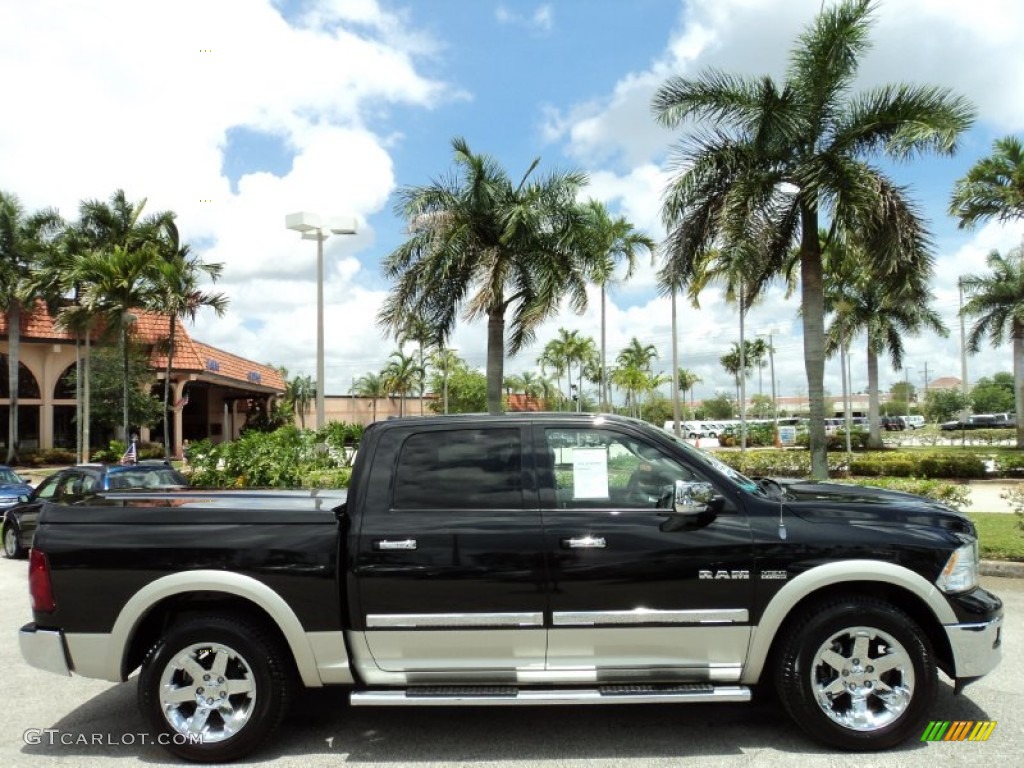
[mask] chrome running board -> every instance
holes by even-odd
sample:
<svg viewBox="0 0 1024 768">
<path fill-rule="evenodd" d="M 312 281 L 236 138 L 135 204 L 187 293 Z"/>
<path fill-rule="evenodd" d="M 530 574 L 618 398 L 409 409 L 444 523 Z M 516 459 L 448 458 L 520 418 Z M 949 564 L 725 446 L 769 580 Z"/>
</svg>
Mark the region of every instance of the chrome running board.
<svg viewBox="0 0 1024 768">
<path fill-rule="evenodd" d="M 663 686 L 645 685 L 611 685 L 585 689 L 523 689 L 506 686 L 427 686 L 396 690 L 377 689 L 351 692 L 350 699 L 352 706 L 472 706 L 622 704 L 673 703 L 750 702 L 751 692 L 748 686 L 714 686 L 709 684 L 695 683 Z"/>
</svg>

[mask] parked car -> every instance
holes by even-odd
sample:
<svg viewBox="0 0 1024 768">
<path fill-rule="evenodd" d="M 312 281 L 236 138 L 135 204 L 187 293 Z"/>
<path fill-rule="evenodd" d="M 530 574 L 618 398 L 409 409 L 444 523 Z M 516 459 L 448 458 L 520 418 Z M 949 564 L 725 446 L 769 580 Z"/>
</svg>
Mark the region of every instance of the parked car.
<svg viewBox="0 0 1024 768">
<path fill-rule="evenodd" d="M 1016 422 L 1011 414 L 999 413 L 997 414 L 977 414 L 968 416 L 966 421 L 957 420 L 942 423 L 939 428 L 944 431 L 987 429 L 1012 428 L 1016 427 Z"/>
<path fill-rule="evenodd" d="M 0 509 L 5 509 L 19 502 L 20 497 L 30 494 L 33 487 L 23 479 L 13 470 L 8 466 L 0 465 Z"/>
<path fill-rule="evenodd" d="M 922 428 L 926 425 L 926 421 L 923 415 L 917 414 L 900 417 L 904 422 L 907 429 L 914 430 Z"/>
<path fill-rule="evenodd" d="M 882 430 L 889 431 L 902 431 L 906 429 L 906 425 L 901 416 L 880 416 L 880 426 Z"/>
<path fill-rule="evenodd" d="M 22 558 L 32 545 L 40 508 L 43 502 L 71 504 L 99 491 L 144 489 L 149 491 L 188 488 L 188 480 L 167 461 L 144 461 L 133 465 L 84 464 L 60 470 L 42 481 L 34 492 L 29 485 L 15 499 L 15 503 L 7 508 L 3 515 L 2 535 L 4 553 L 7 558 Z"/>
</svg>

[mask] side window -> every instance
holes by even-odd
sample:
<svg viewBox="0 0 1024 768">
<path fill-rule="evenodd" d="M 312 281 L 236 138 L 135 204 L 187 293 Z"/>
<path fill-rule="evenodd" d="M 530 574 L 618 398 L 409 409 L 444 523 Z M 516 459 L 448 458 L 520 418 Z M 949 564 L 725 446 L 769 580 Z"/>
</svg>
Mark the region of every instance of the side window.
<svg viewBox="0 0 1024 768">
<path fill-rule="evenodd" d="M 554 428 L 544 430 L 549 460 L 553 466 L 556 503 L 559 508 L 584 508 L 607 507 L 657 508 L 669 506 L 675 480 L 691 481 L 701 479 L 696 472 L 682 464 L 659 447 L 628 435 L 600 429 L 569 429 Z"/>
<path fill-rule="evenodd" d="M 463 429 L 425 432 L 411 435 L 401 447 L 393 487 L 393 508 L 397 510 L 452 509 L 506 509 L 522 507 L 522 458 L 520 433 L 518 429 L 497 428 L 493 429 Z"/>
<path fill-rule="evenodd" d="M 62 482 L 63 478 L 57 474 L 46 479 L 36 488 L 35 499 L 46 500 L 52 499 L 56 494 L 59 484 Z"/>
</svg>

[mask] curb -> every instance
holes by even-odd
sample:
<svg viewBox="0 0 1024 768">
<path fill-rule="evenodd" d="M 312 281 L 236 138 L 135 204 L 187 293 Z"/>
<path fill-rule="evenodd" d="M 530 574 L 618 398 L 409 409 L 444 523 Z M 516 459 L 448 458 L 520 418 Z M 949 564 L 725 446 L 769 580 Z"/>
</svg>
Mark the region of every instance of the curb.
<svg viewBox="0 0 1024 768">
<path fill-rule="evenodd" d="M 991 576 L 1015 578 L 1024 578 L 1024 563 L 1019 562 L 1003 561 L 981 560 L 979 570 L 980 574 L 984 576 Z"/>
</svg>

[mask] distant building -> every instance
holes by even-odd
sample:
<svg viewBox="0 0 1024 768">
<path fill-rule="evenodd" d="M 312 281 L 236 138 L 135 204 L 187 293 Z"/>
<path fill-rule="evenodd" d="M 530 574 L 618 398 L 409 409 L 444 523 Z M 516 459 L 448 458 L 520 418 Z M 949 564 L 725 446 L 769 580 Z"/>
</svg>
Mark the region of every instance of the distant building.
<svg viewBox="0 0 1024 768">
<path fill-rule="evenodd" d="M 191 339 L 183 324 L 177 321 L 175 333 L 176 350 L 170 375 L 172 403 L 176 404 L 170 427 L 174 455 L 180 457 L 183 442 L 208 438 L 215 442 L 236 439 L 253 409 L 267 410 L 285 392 L 285 383 L 278 369 L 257 363 Z M 76 365 L 75 335 L 58 328 L 41 303 L 33 310 L 24 312 L 21 322 L 19 361 L 19 449 L 76 448 L 76 395 L 71 377 Z M 146 348 L 162 395 L 167 360 L 159 345 L 168 335 L 168 317 L 138 310 L 133 329 L 133 340 Z M 0 316 L 0 444 L 6 452 L 10 409 L 7 368 L 9 340 L 5 316 Z M 141 441 L 149 441 L 151 429 L 140 429 Z M 162 421 L 151 430 L 162 432 Z"/>
<path fill-rule="evenodd" d="M 960 389 L 962 384 L 962 380 L 954 376 L 947 376 L 934 379 L 926 385 L 927 390 L 934 390 L 938 389 L 942 390 L 955 389 Z"/>
</svg>

